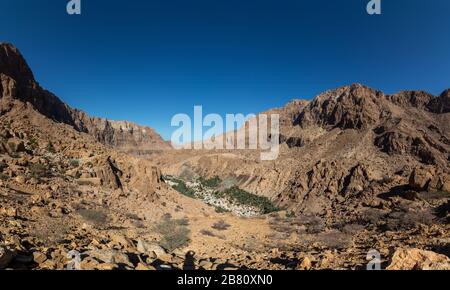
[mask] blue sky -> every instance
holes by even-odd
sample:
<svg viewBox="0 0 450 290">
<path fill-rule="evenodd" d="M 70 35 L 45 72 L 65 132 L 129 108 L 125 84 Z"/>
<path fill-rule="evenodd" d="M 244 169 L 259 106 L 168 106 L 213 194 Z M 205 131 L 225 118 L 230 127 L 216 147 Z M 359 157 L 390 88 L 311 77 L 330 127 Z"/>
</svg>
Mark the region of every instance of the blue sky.
<svg viewBox="0 0 450 290">
<path fill-rule="evenodd" d="M 125 119 L 154 127 L 168 140 L 174 128 L 169 127 L 172 116 L 178 113 L 193 113 L 193 105 L 203 105 L 204 113 L 257 113 L 273 107 L 279 107 L 294 98 L 310 99 L 324 90 L 355 82 L 363 83 L 390 93 L 405 89 L 422 89 L 437 94 L 450 86 L 450 0 L 382 0 L 383 15 L 370 17 L 365 10 L 368 0 L 314 0 L 309 1 L 263 0 L 82 0 L 82 16 L 68 16 L 65 11 L 67 0 L 0 0 L 0 41 L 12 42 L 22 51 L 42 86 L 50 90 L 72 106 L 82 109 L 93 115 L 121 120 Z"/>
</svg>

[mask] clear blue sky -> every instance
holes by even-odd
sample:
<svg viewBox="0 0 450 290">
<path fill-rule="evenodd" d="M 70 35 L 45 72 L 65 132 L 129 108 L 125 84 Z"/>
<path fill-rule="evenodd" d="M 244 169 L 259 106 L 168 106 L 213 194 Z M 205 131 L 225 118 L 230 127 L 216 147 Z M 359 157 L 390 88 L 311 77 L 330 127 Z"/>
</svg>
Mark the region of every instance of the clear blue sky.
<svg viewBox="0 0 450 290">
<path fill-rule="evenodd" d="M 0 0 L 0 41 L 7 41 L 17 45 L 28 61 L 41 85 L 55 93 L 70 105 L 84 110 L 93 115 L 121 120 L 125 119 L 154 127 L 167 139 L 171 133 L 170 121 L 173 115 L 179 113 L 192 113 L 194 105 L 203 105 L 205 113 L 255 113 L 279 106 L 294 98 L 311 98 L 324 90 L 351 83 L 358 82 L 390 92 L 406 89 L 422 89 L 437 94 L 450 86 L 450 0 L 382 0 L 383 16 L 368 16 L 365 9 L 368 0 L 313 0 L 309 1 L 257 0 L 82 0 L 82 16 L 68 16 L 65 11 L 67 0 Z"/>
</svg>

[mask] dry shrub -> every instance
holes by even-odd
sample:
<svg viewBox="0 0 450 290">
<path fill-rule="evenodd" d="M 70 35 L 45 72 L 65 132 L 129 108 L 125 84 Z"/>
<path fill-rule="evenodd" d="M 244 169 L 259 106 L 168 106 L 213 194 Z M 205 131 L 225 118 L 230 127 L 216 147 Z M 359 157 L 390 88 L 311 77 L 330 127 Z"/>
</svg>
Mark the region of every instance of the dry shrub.
<svg viewBox="0 0 450 290">
<path fill-rule="evenodd" d="M 201 234 L 206 236 L 215 237 L 215 234 L 212 232 L 208 230 L 203 229 L 203 230 L 200 231 Z"/>
<path fill-rule="evenodd" d="M 186 219 L 178 220 L 174 220 L 170 218 L 165 218 L 156 226 L 156 230 L 162 237 L 160 242 L 163 247 L 169 251 L 172 251 L 179 248 L 183 248 L 190 244 L 190 240 L 189 236 L 191 232 L 187 226 L 188 223 Z"/>
<path fill-rule="evenodd" d="M 227 229 L 231 226 L 224 221 L 225 220 L 221 220 L 219 221 L 212 226 L 212 228 L 216 230 L 221 231 L 227 230 Z"/>
<path fill-rule="evenodd" d="M 108 215 L 105 210 L 101 209 L 86 209 L 80 208 L 82 209 L 77 209 L 77 213 L 81 216 L 86 220 L 91 223 L 95 226 L 99 227 L 104 226 L 108 224 L 109 219 Z"/>
<path fill-rule="evenodd" d="M 334 231 L 326 232 L 318 234 L 317 239 L 318 242 L 331 249 L 342 249 L 346 248 L 350 245 L 352 238 L 351 240 L 351 235 L 336 230 Z"/>
</svg>

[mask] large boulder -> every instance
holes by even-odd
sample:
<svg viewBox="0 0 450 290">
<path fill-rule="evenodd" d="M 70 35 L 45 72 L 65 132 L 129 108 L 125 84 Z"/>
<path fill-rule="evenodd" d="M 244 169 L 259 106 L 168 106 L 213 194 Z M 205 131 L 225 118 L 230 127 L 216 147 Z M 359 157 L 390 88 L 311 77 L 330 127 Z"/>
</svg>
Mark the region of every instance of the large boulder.
<svg viewBox="0 0 450 290">
<path fill-rule="evenodd" d="M 159 257 L 166 254 L 166 252 L 162 247 L 155 243 L 149 242 L 139 239 L 137 245 L 137 249 L 139 253 L 145 254 L 151 257 Z"/>
<path fill-rule="evenodd" d="M 447 256 L 439 254 L 429 251 L 417 249 L 397 249 L 393 256 L 391 260 L 391 264 L 387 268 L 387 270 L 450 270 L 450 260 Z"/>
<path fill-rule="evenodd" d="M 116 162 L 110 157 L 103 159 L 103 157 L 99 157 L 101 158 L 96 158 L 96 160 L 91 160 L 94 164 L 91 174 L 90 178 L 86 177 L 82 178 L 86 181 L 86 180 L 91 181 L 88 183 L 94 183 L 95 186 L 102 185 L 108 188 L 114 189 L 114 190 L 122 188 L 122 184 L 121 177 L 123 173 L 116 164 Z"/>
<path fill-rule="evenodd" d="M 432 167 L 416 167 L 412 172 L 409 179 L 409 184 L 414 190 L 421 191 L 443 191 L 450 192 L 450 174 L 444 172 L 436 169 Z"/>
<path fill-rule="evenodd" d="M 412 172 L 409 179 L 409 184 L 413 189 L 418 190 L 427 190 L 429 184 L 434 177 L 435 171 L 434 173 L 434 169 L 430 168 L 425 168 L 421 167 L 419 168 L 415 168 Z"/>
<path fill-rule="evenodd" d="M 127 255 L 116 250 L 110 249 L 103 249 L 101 250 L 92 250 L 84 253 L 82 256 L 90 257 L 95 259 L 101 262 L 109 264 L 115 264 L 119 266 L 120 267 L 128 267 L 132 268 L 133 267 L 133 263 L 132 263 Z"/>
</svg>

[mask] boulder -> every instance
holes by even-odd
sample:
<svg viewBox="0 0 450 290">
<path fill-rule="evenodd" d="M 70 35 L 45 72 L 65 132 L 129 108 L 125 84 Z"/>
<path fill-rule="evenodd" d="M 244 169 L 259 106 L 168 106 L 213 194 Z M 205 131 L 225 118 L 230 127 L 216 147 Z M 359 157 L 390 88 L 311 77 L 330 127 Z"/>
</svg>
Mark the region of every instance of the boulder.
<svg viewBox="0 0 450 290">
<path fill-rule="evenodd" d="M 43 253 L 38 251 L 34 252 L 33 253 L 32 258 L 33 256 L 33 261 L 38 264 L 42 264 L 47 260 L 47 256 Z"/>
<path fill-rule="evenodd" d="M 26 183 L 26 179 L 25 176 L 21 175 L 20 175 L 16 177 L 15 180 L 18 184 L 24 184 Z"/>
<path fill-rule="evenodd" d="M 89 257 L 94 258 L 97 260 L 110 265 L 113 264 L 122 265 L 130 267 L 134 267 L 132 263 L 127 255 L 116 250 L 108 249 L 104 249 L 100 250 L 93 250 L 85 253 L 83 253 Z"/>
<path fill-rule="evenodd" d="M 418 190 L 427 190 L 428 185 L 434 177 L 434 173 L 431 169 L 427 169 L 422 167 L 423 168 L 415 168 L 411 174 L 409 180 L 409 184 L 413 189 Z"/>
<path fill-rule="evenodd" d="M 391 264 L 387 268 L 387 270 L 450 270 L 450 260 L 447 256 L 439 254 L 429 251 L 418 249 L 397 249 L 394 254 L 391 260 Z"/>
<path fill-rule="evenodd" d="M 139 238 L 137 245 L 137 249 L 139 253 L 145 254 L 151 257 L 160 257 L 166 254 L 166 251 L 162 247 L 155 243 L 152 243 L 144 241 L 140 239 Z"/>
<path fill-rule="evenodd" d="M 444 172 L 440 170 L 437 170 L 433 168 L 418 167 L 413 170 L 410 176 L 409 180 L 409 184 L 412 189 L 419 191 L 429 191 L 433 192 L 438 191 L 443 191 L 450 192 L 450 174 Z"/>
<path fill-rule="evenodd" d="M 310 270 L 312 267 L 312 262 L 310 258 L 308 257 L 304 257 L 302 261 L 299 263 L 297 268 L 300 270 Z"/>
</svg>

